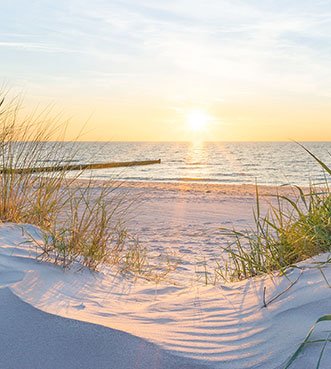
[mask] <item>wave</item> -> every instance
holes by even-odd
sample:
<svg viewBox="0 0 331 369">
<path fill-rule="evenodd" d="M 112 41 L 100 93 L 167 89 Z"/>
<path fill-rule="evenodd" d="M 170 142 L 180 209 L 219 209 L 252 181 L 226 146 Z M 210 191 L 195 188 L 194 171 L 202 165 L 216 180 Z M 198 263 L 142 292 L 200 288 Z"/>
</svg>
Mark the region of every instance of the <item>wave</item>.
<svg viewBox="0 0 331 369">
<path fill-rule="evenodd" d="M 134 177 L 120 176 L 121 180 L 125 181 L 148 182 L 191 182 L 214 183 L 238 183 L 242 182 L 239 178 L 237 179 L 233 178 L 229 179 L 223 178 L 219 179 L 208 177 L 168 177 L 170 178 L 164 177 Z M 96 178 L 101 179 L 109 178 L 109 176 L 104 176 L 100 175 L 102 176 L 96 176 Z"/>
<path fill-rule="evenodd" d="M 300 185 L 307 185 L 311 181 L 323 181 L 324 177 L 321 170 L 311 158 L 306 156 L 302 149 L 294 143 L 211 143 L 204 146 L 196 152 L 189 143 L 141 143 L 137 142 L 133 143 L 126 142 L 90 143 L 84 143 L 77 143 L 79 150 L 79 155 L 74 155 L 74 160 L 71 160 L 68 154 L 71 150 L 72 143 L 68 144 L 68 151 L 65 144 L 62 152 L 54 154 L 50 151 L 53 159 L 60 158 L 56 160 L 49 160 L 46 156 L 40 160 L 41 165 L 54 165 L 62 163 L 87 163 L 115 161 L 130 161 L 134 158 L 141 159 L 145 157 L 161 158 L 161 165 L 146 167 L 141 167 L 102 169 L 93 171 L 93 178 L 112 178 L 115 173 L 124 180 L 140 181 L 185 182 L 236 183 L 256 183 L 278 185 L 285 183 L 290 183 Z M 311 150 L 320 158 L 328 164 L 330 160 L 331 142 L 306 143 L 307 148 Z"/>
<path fill-rule="evenodd" d="M 211 163 L 205 162 L 188 162 L 184 164 L 188 165 L 186 166 L 201 165 L 208 165 Z"/>
</svg>

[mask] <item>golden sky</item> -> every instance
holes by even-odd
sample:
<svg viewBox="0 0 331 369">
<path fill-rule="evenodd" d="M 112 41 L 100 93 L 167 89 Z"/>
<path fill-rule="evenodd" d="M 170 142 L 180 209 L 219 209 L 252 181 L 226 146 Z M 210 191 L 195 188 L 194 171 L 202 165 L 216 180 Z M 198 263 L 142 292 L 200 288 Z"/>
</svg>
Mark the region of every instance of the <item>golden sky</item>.
<svg viewBox="0 0 331 369">
<path fill-rule="evenodd" d="M 63 0 L 26 3 L 22 0 L 14 0 L 3 3 L 0 19 L 2 27 L 0 43 L 1 73 L 3 82 L 14 91 L 23 91 L 25 95 L 25 110 L 55 104 L 55 109 L 70 119 L 68 138 L 76 137 L 84 123 L 88 120 L 83 140 L 183 141 L 199 139 L 212 141 L 281 140 L 331 140 L 331 51 L 329 37 L 331 30 L 331 3 L 324 1 L 292 0 L 273 0 L 266 2 L 255 0 L 210 0 L 206 2 L 195 0 L 139 0 L 113 1 Z"/>
</svg>

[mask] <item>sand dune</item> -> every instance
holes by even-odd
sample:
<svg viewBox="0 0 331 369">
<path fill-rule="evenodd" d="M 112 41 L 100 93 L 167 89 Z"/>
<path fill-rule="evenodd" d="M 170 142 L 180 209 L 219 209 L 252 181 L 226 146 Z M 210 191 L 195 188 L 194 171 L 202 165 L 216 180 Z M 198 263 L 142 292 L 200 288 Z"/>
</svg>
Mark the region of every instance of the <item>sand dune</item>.
<svg viewBox="0 0 331 369">
<path fill-rule="evenodd" d="M 301 341 L 314 321 L 320 316 L 329 312 L 330 291 L 318 270 L 306 270 L 295 285 L 289 291 L 266 308 L 262 308 L 262 288 L 267 287 L 267 299 L 285 289 L 289 282 L 286 278 L 258 279 L 229 285 L 209 286 L 173 286 L 165 283 L 158 285 L 141 281 L 133 283 L 112 275 L 110 269 L 96 275 L 86 271 L 78 272 L 73 270 L 65 272 L 55 266 L 33 260 L 33 249 L 21 243 L 24 237 L 21 228 L 15 225 L 2 225 L 0 231 L 1 236 L 0 273 L 1 285 L 11 288 L 1 288 L 1 327 L 3 332 L 1 350 L 13 355 L 0 355 L 4 363 L 10 363 L 15 356 L 14 368 L 38 368 L 36 358 L 49 358 L 49 368 L 60 360 L 61 368 L 85 367 L 76 365 L 97 362 L 96 368 L 129 368 L 133 367 L 164 368 L 204 367 L 217 368 L 279 368 Z M 23 356 L 16 355 L 16 350 L 32 354 L 31 363 L 21 367 Z M 297 279 L 298 269 L 289 274 L 290 280 Z M 167 351 L 177 355 L 178 359 L 168 358 Z M 325 273 L 331 280 L 331 268 L 325 268 Z M 41 313 L 38 309 L 58 316 Z M 194 360 L 187 364 L 183 358 Z M 112 329 L 118 329 L 130 334 L 121 333 Z M 137 362 L 138 355 L 142 355 L 141 362 Z M 66 320 L 58 317 L 72 318 L 76 320 Z M 123 358 L 123 351 L 130 353 Z M 158 345 L 149 345 L 146 340 Z M 135 335 L 145 339 L 140 341 Z M 70 351 L 65 350 L 70 343 Z"/>
<path fill-rule="evenodd" d="M 312 261 L 301 263 L 305 268 L 303 273 L 298 269 L 291 270 L 287 277 L 259 278 L 231 284 L 205 285 L 195 277 L 195 264 L 204 251 L 210 260 L 218 257 L 219 253 L 216 224 L 241 219 L 243 224 L 249 221 L 249 215 L 254 202 L 253 197 L 224 197 L 217 204 L 212 197 L 203 199 L 197 192 L 187 194 L 167 193 L 156 202 L 157 192 L 152 192 L 142 203 L 138 218 L 132 220 L 131 225 L 145 230 L 146 241 L 157 249 L 161 247 L 175 249 L 184 264 L 170 280 L 158 284 L 144 280 L 133 281 L 114 274 L 110 268 L 104 267 L 100 273 L 92 273 L 87 270 L 78 271 L 74 269 L 65 272 L 52 264 L 36 262 L 34 245 L 27 243 L 29 233 L 38 238 L 38 230 L 28 225 L 1 224 L 0 229 L 0 322 L 1 330 L 0 367 L 17 369 L 56 368 L 67 369 L 76 368 L 217 368 L 234 369 L 257 368 L 271 369 L 282 368 L 284 363 L 303 340 L 309 329 L 320 316 L 331 312 L 330 289 L 318 268 L 308 268 Z M 306 350 L 292 368 L 311 368 L 312 363 L 316 363 L 321 347 L 317 344 Z M 268 306 L 263 308 L 263 291 L 265 287 L 267 301 L 286 289 L 297 278 L 297 283 Z M 326 351 L 320 368 L 326 368 L 331 354 Z M 327 279 L 331 281 L 331 269 L 328 264 L 323 270 Z M 206 235 L 196 230 L 204 227 L 214 232 Z M 210 215 L 208 224 L 200 224 L 208 211 Z M 29 360 L 22 367 L 23 353 Z M 198 210 L 194 204 L 198 201 L 202 204 Z M 322 338 L 324 326 L 317 332 Z M 328 255 L 321 255 L 318 260 L 324 260 Z M 180 208 L 182 212 L 173 215 Z M 148 210 L 152 206 L 155 212 Z"/>
<path fill-rule="evenodd" d="M 0 368 L 41 369 L 53 369 L 57 368 L 84 369 L 98 368 L 102 369 L 119 368 L 147 368 L 174 369 L 179 367 L 189 369 L 202 369 L 206 367 L 190 360 L 173 356 L 155 345 L 127 333 L 108 328 L 102 326 L 64 318 L 43 312 L 22 301 L 7 288 L 0 288 L 0 328 L 1 332 L 0 363 Z"/>
</svg>

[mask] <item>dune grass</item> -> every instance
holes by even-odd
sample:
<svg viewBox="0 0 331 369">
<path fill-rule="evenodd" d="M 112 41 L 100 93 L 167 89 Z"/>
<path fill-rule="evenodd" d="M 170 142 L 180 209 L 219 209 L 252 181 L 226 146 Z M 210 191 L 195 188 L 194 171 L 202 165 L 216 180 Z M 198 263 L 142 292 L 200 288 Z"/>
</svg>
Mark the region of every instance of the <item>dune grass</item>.
<svg viewBox="0 0 331 369">
<path fill-rule="evenodd" d="M 291 368 L 293 363 L 299 358 L 299 356 L 303 354 L 306 347 L 310 344 L 321 344 L 321 349 L 316 364 L 315 369 L 319 369 L 321 364 L 326 347 L 329 342 L 331 342 L 331 331 L 329 330 L 323 331 L 326 336 L 325 338 L 313 339 L 313 334 L 317 326 L 324 322 L 331 322 L 331 315 L 324 315 L 317 320 L 311 328 L 308 333 L 305 339 L 294 353 L 288 360 L 283 368 L 286 369 Z"/>
<path fill-rule="evenodd" d="M 50 112 L 45 111 L 40 114 L 35 114 L 22 118 L 20 98 L 9 99 L 6 95 L 0 101 L 0 222 L 29 223 L 37 226 L 42 232 L 44 240 L 36 240 L 31 235 L 27 235 L 37 246 L 39 259 L 51 261 L 66 268 L 75 263 L 96 270 L 102 263 L 114 266 L 118 272 L 138 274 L 151 279 L 159 279 L 171 269 L 166 265 L 162 272 L 153 271 L 147 251 L 134 236 L 130 234 L 126 228 L 126 220 L 130 211 L 130 206 L 134 200 L 119 191 L 119 181 L 107 181 L 97 184 L 90 180 L 79 181 L 83 171 L 72 173 L 65 169 L 72 164 L 72 158 L 76 157 L 78 145 L 65 143 L 66 126 L 58 119 L 52 118 Z M 17 169 L 44 166 L 48 165 L 63 166 L 65 170 L 43 173 L 30 171 L 18 172 Z"/>
<path fill-rule="evenodd" d="M 222 233 L 231 239 L 228 246 L 223 249 L 226 256 L 224 263 L 220 263 L 216 269 L 216 274 L 224 280 L 231 281 L 244 279 L 263 274 L 269 274 L 276 271 L 284 272 L 290 266 L 321 253 L 331 251 L 331 192 L 327 181 L 331 173 L 331 169 L 311 152 L 302 146 L 305 151 L 322 167 L 326 174 L 325 183 L 318 185 L 311 184 L 307 190 L 297 186 L 293 187 L 293 195 L 286 196 L 279 194 L 274 195 L 274 201 L 265 215 L 261 213 L 260 200 L 258 186 L 256 186 L 256 207 L 254 211 L 254 218 L 255 228 L 244 231 L 238 231 L 234 229 L 221 229 Z"/>
</svg>

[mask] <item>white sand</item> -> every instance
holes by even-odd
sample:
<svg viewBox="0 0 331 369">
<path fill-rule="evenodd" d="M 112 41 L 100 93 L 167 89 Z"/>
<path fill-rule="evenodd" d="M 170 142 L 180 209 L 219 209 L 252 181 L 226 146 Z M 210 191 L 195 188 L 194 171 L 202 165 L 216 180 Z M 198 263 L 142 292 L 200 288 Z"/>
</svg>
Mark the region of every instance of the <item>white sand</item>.
<svg viewBox="0 0 331 369">
<path fill-rule="evenodd" d="M 184 258 L 184 264 L 173 278 L 174 283 L 164 282 L 160 284 L 139 280 L 134 283 L 114 275 L 106 266 L 100 274 L 73 270 L 65 272 L 51 264 L 35 262 L 35 249 L 25 242 L 27 232 L 37 234 L 33 227 L 5 224 L 0 227 L 0 368 L 8 369 L 81 368 L 152 368 L 263 368 L 267 369 L 280 368 L 302 341 L 315 320 L 322 315 L 331 313 L 331 297 L 330 290 L 318 269 L 306 269 L 294 286 L 266 308 L 262 308 L 263 290 L 265 286 L 267 300 L 284 290 L 290 283 L 286 278 L 263 278 L 227 285 L 206 286 L 195 277 L 195 264 L 205 257 L 212 263 L 219 252 L 217 245 L 222 241 L 217 232 L 217 226 L 234 223 L 240 227 L 249 222 L 254 201 L 252 191 L 233 188 L 230 192 L 213 191 L 207 192 L 194 186 L 184 189 L 145 185 L 133 185 L 129 191 L 143 192 L 141 205 L 137 210 L 137 217 L 130 222 L 130 227 L 137 229 L 148 246 L 157 249 L 174 249 L 178 258 Z M 292 368 L 310 368 L 317 359 L 321 346 L 317 344 L 308 348 Z M 328 367 L 331 353 L 326 350 L 320 369 Z M 331 282 L 331 268 L 327 266 L 322 270 Z M 298 277 L 299 270 L 295 269 L 288 276 L 292 281 Z"/>
</svg>

